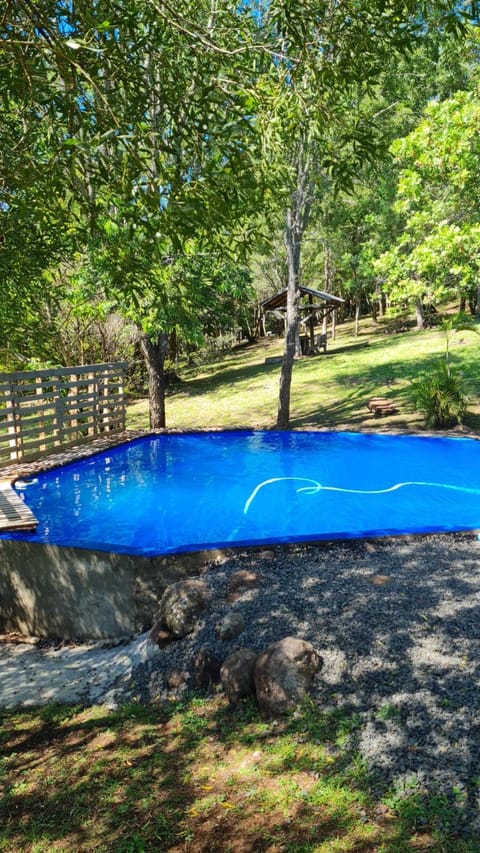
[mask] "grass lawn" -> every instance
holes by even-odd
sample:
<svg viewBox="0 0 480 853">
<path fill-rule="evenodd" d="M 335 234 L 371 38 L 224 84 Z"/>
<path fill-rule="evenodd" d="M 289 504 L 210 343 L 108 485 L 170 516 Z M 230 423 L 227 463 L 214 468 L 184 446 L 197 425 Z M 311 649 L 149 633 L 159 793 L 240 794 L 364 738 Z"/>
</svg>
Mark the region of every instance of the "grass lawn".
<svg viewBox="0 0 480 853">
<path fill-rule="evenodd" d="M 0 850 L 9 853 L 101 853 L 162 853 L 428 853 L 480 853 L 480 839 L 465 839 L 456 834 L 456 813 L 463 803 L 423 790 L 379 793 L 378 781 L 371 778 L 355 747 L 358 721 L 350 709 L 333 715 L 309 705 L 279 724 L 264 720 L 250 702 L 231 710 L 221 694 L 204 698 L 192 696 L 161 706 L 130 705 L 117 710 L 49 707 L 18 712 L 0 712 Z M 386 334 L 384 328 L 365 325 L 359 338 L 354 338 L 350 326 L 341 327 L 327 354 L 295 363 L 291 408 L 293 428 L 421 429 L 421 421 L 409 398 L 409 385 L 446 347 L 440 330 Z M 181 370 L 181 385 L 167 399 L 167 425 L 184 429 L 234 426 L 269 428 L 275 424 L 279 364 L 265 364 L 265 357 L 281 354 L 282 340 L 272 339 L 222 356 L 207 365 Z M 465 427 L 474 432 L 480 424 L 480 411 L 476 403 L 480 389 L 480 366 L 477 356 L 478 338 L 466 331 L 454 335 L 450 345 L 455 362 L 461 365 L 472 400 Z M 387 395 L 397 406 L 398 414 L 375 420 L 366 407 L 369 397 Z M 145 400 L 128 407 L 129 428 L 149 426 Z"/>
<path fill-rule="evenodd" d="M 455 836 L 455 802 L 414 789 L 404 797 L 390 791 L 380 799 L 373 794 L 373 782 L 355 750 L 356 716 L 350 712 L 327 715 L 310 705 L 279 724 L 262 720 L 253 704 L 246 703 L 231 711 L 223 697 L 191 698 L 162 707 L 131 705 L 117 711 L 52 707 L 20 713 L 4 713 L 0 721 L 0 850 L 9 852 L 62 853 L 136 853 L 170 851 L 174 853 L 324 853 L 450 853 L 478 853 L 480 841 Z"/>
<path fill-rule="evenodd" d="M 423 428 L 422 416 L 414 410 L 411 398 L 411 381 L 419 377 L 445 350 L 445 335 L 439 328 L 433 328 L 420 333 L 414 330 L 389 335 L 386 325 L 364 321 L 360 335 L 354 338 L 352 324 L 339 326 L 335 342 L 330 340 L 327 354 L 297 360 L 294 366 L 291 401 L 291 428 L 296 429 L 322 428 L 363 430 L 402 429 L 419 430 Z M 272 428 L 276 420 L 280 364 L 265 364 L 266 357 L 281 356 L 284 339 L 274 338 L 219 356 L 217 360 L 195 367 L 180 369 L 180 385 L 166 398 L 167 427 L 185 429 L 227 427 Z M 461 366 L 470 400 L 469 412 L 464 425 L 473 432 L 480 428 L 480 361 L 477 356 L 480 339 L 476 333 L 465 331 L 452 334 L 450 346 L 453 363 Z M 148 401 L 140 400 L 127 407 L 127 424 L 128 428 L 148 428 Z M 368 400 L 374 396 L 387 396 L 396 406 L 397 414 L 375 419 L 367 408 Z"/>
</svg>

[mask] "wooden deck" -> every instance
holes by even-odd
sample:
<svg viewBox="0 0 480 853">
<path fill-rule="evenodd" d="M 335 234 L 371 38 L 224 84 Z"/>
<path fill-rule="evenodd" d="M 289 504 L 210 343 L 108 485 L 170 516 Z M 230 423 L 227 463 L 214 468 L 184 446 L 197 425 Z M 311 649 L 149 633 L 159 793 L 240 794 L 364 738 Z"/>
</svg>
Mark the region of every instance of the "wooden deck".
<svg viewBox="0 0 480 853">
<path fill-rule="evenodd" d="M 4 481 L 0 483 L 0 532 L 27 530 L 34 530 L 38 524 L 38 521 L 31 511 L 14 490 L 9 482 Z"/>
</svg>

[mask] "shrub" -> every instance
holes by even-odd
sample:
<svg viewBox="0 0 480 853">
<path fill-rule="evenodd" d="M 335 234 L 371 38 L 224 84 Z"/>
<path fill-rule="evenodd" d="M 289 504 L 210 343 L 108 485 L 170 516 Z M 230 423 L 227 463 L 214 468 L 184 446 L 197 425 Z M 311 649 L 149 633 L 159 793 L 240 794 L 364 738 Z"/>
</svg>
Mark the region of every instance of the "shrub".
<svg viewBox="0 0 480 853">
<path fill-rule="evenodd" d="M 467 408 L 467 398 L 463 389 L 461 376 L 452 369 L 450 365 L 445 359 L 440 359 L 430 372 L 414 382 L 412 388 L 415 407 L 424 414 L 427 427 L 445 428 L 460 422 Z"/>
</svg>

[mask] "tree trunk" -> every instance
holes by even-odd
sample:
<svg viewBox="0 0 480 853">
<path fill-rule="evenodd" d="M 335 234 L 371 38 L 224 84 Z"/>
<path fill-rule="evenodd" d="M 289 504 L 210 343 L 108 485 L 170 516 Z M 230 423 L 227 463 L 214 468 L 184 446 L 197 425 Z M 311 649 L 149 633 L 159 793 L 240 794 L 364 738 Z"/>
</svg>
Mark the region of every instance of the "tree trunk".
<svg viewBox="0 0 480 853">
<path fill-rule="evenodd" d="M 259 304 L 255 308 L 254 333 L 254 339 L 257 339 L 259 337 L 266 337 L 265 318 L 262 310 Z"/>
<path fill-rule="evenodd" d="M 385 314 L 386 304 L 385 294 L 381 290 L 380 284 L 378 282 L 375 289 L 378 308 L 374 319 L 376 320 L 377 316 L 383 318 Z"/>
<path fill-rule="evenodd" d="M 297 150 L 295 166 L 296 172 L 296 185 L 291 196 L 291 202 L 286 214 L 285 243 L 287 251 L 287 300 L 285 348 L 281 371 L 277 419 L 277 429 L 288 429 L 290 418 L 290 395 L 293 364 L 299 340 L 299 314 L 298 310 L 300 261 L 302 240 L 308 223 L 312 200 L 311 161 L 306 140 L 301 139 Z"/>
<path fill-rule="evenodd" d="M 292 209 L 288 209 L 286 219 L 286 241 L 288 268 L 286 321 L 285 348 L 281 371 L 277 421 L 277 428 L 282 429 L 288 429 L 290 416 L 290 400 L 291 382 L 294 359 L 297 351 L 299 326 L 298 303 L 299 294 L 298 287 L 298 282 L 300 255 L 300 244 L 296 237 L 294 221 L 295 217 Z"/>
<path fill-rule="evenodd" d="M 168 343 L 168 335 L 160 333 L 153 339 L 143 333 L 140 338 L 140 346 L 145 360 L 148 376 L 150 419 L 150 429 L 160 429 L 166 427 L 165 408 L 165 381 L 164 364 Z"/>
<path fill-rule="evenodd" d="M 356 338 L 359 334 L 359 330 L 360 308 L 360 298 L 356 296 L 355 305 L 355 336 Z"/>
<path fill-rule="evenodd" d="M 415 303 L 416 319 L 416 329 L 420 330 L 424 329 L 425 325 L 425 320 L 423 303 L 421 298 L 417 298 Z"/>
<path fill-rule="evenodd" d="M 177 331 L 175 327 L 171 332 L 169 336 L 168 349 L 168 357 L 172 365 L 176 366 L 178 357 L 178 348 Z"/>
<path fill-rule="evenodd" d="M 296 323 L 295 346 L 295 353 L 294 357 L 297 358 L 301 357 L 303 353 L 302 350 L 300 335 L 299 319 L 298 312 L 298 298 L 297 300 L 297 318 Z"/>
</svg>

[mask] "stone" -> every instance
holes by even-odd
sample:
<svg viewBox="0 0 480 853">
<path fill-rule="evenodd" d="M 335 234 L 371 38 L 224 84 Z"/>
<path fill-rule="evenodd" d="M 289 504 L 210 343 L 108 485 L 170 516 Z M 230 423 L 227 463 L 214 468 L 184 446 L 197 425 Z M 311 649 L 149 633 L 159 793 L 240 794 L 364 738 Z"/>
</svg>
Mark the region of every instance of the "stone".
<svg viewBox="0 0 480 853">
<path fill-rule="evenodd" d="M 248 590 L 258 587 L 260 578 L 259 574 L 255 572 L 247 570 L 238 570 L 232 574 L 229 584 L 227 598 L 228 601 L 234 601 L 241 597 Z"/>
<path fill-rule="evenodd" d="M 254 695 L 255 691 L 254 676 L 254 669 L 257 656 L 253 650 L 246 648 L 242 648 L 237 650 L 228 656 L 223 663 L 220 669 L 220 679 L 228 699 L 231 704 L 237 704 L 241 699 Z"/>
<path fill-rule="evenodd" d="M 389 583 L 391 579 L 390 575 L 377 574 L 370 576 L 369 581 L 373 586 L 383 586 Z"/>
<path fill-rule="evenodd" d="M 217 624 L 215 629 L 218 636 L 221 640 L 229 640 L 234 638 L 243 632 L 245 626 L 244 617 L 240 613 L 230 612 Z"/>
<path fill-rule="evenodd" d="M 164 648 L 176 639 L 176 637 L 164 628 L 162 622 L 156 622 L 152 627 L 147 638 L 160 648 Z"/>
<path fill-rule="evenodd" d="M 209 605 L 208 587 L 202 580 L 188 579 L 174 583 L 167 587 L 160 601 L 159 614 L 159 620 L 165 629 L 176 637 L 182 637 L 193 632 L 199 616 Z"/>
<path fill-rule="evenodd" d="M 186 674 L 177 670 L 173 670 L 167 677 L 167 684 L 169 688 L 173 689 L 177 689 L 186 683 Z"/>
<path fill-rule="evenodd" d="M 287 637 L 270 646 L 258 656 L 255 664 L 254 677 L 257 699 L 260 709 L 269 716 L 275 717 L 289 713 L 310 694 L 314 678 L 323 665 L 323 660 L 312 644 L 297 637 Z"/>
<path fill-rule="evenodd" d="M 207 648 L 201 648 L 196 654 L 193 659 L 193 680 L 194 686 L 200 689 L 205 689 L 219 682 L 220 678 L 220 661 Z"/>
</svg>

